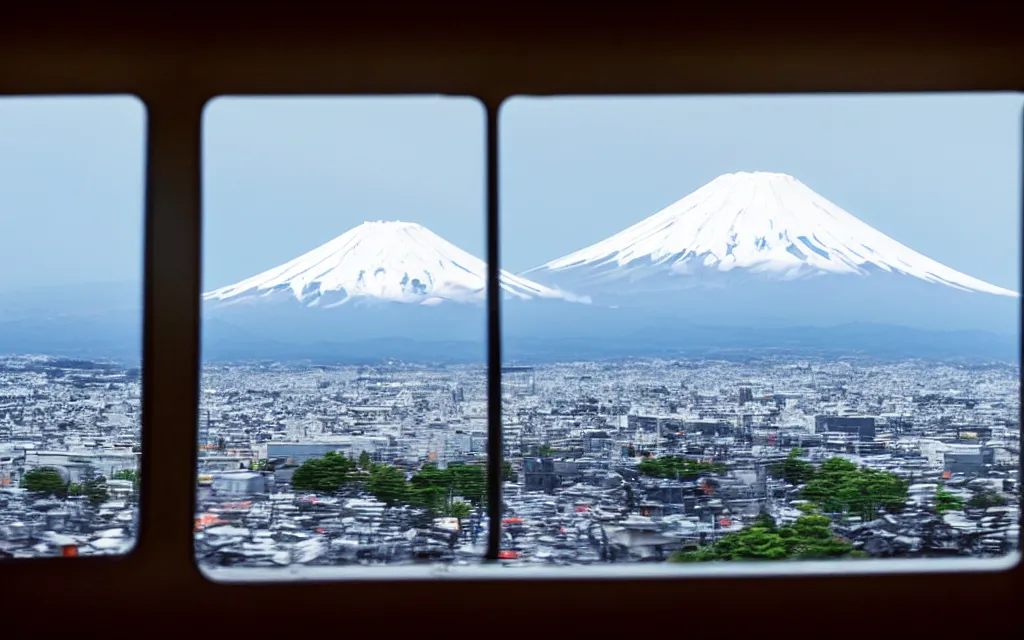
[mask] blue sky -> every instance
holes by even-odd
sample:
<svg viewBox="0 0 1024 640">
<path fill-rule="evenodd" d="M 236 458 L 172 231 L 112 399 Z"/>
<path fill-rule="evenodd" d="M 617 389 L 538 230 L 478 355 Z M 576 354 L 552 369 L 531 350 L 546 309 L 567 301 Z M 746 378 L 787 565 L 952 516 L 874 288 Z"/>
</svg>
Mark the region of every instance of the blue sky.
<svg viewBox="0 0 1024 640">
<path fill-rule="evenodd" d="M 0 97 L 0 222 L 0 291 L 13 291 L 42 286 L 60 286 L 115 282 L 141 282 L 143 258 L 143 226 L 146 111 L 142 103 L 132 96 L 101 97 Z"/>
<path fill-rule="evenodd" d="M 208 103 L 203 118 L 204 289 L 233 283 L 298 256 L 368 220 L 401 220 L 421 223 L 467 251 L 483 257 L 485 242 L 485 111 L 477 100 L 457 97 L 399 97 L 303 98 L 221 98 Z"/>
<path fill-rule="evenodd" d="M 660 210 L 723 173 L 762 170 L 792 174 L 820 194 L 891 237 L 947 265 L 1002 286 L 1019 290 L 1022 110 L 1022 94 L 956 95 L 920 94 L 899 96 L 818 96 L 614 98 L 517 98 L 503 105 L 502 116 L 501 174 L 503 262 L 509 269 L 522 270 L 598 241 Z"/>
<path fill-rule="evenodd" d="M 610 235 L 670 204 L 720 174 L 741 169 L 790 172 L 818 192 L 895 239 L 950 266 L 1002 286 L 1018 289 L 1019 258 L 1022 95 L 625 98 L 516 98 L 501 111 L 501 182 L 504 267 L 521 271 Z M 478 102 L 468 98 L 402 97 L 398 98 L 223 98 L 210 103 L 204 115 L 204 287 L 230 283 L 297 256 L 369 218 L 419 221 L 470 252 L 484 255 L 484 113 Z M 4 230 L 0 235 L 0 289 L 126 280 L 141 275 L 145 113 L 133 98 L 4 98 L 0 100 L 0 201 Z"/>
</svg>

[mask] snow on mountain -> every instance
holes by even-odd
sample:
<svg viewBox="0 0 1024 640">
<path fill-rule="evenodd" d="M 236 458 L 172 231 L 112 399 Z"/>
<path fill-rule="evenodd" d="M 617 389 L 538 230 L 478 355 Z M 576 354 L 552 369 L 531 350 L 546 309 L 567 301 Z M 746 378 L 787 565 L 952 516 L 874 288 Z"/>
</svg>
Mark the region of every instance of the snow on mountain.
<svg viewBox="0 0 1024 640">
<path fill-rule="evenodd" d="M 968 276 L 918 253 L 873 228 L 813 191 L 791 175 L 766 172 L 741 172 L 722 175 L 650 217 L 602 241 L 523 273 L 542 282 L 582 285 L 625 283 L 666 276 L 691 276 L 673 280 L 681 284 L 698 284 L 721 279 L 729 272 L 786 280 L 824 274 L 866 275 L 878 271 L 904 275 L 966 291 L 982 292 L 1002 296 L 1019 296 L 1014 292 Z"/>
<path fill-rule="evenodd" d="M 486 295 L 486 263 L 452 244 L 419 224 L 397 221 L 364 223 L 313 250 L 286 263 L 239 282 L 204 294 L 204 300 L 229 303 L 262 298 L 294 299 L 306 306 L 331 307 L 361 298 L 425 305 L 433 305 L 444 301 L 482 302 Z M 502 290 L 518 299 L 544 298 L 578 300 L 571 295 L 502 271 L 500 275 Z"/>
</svg>

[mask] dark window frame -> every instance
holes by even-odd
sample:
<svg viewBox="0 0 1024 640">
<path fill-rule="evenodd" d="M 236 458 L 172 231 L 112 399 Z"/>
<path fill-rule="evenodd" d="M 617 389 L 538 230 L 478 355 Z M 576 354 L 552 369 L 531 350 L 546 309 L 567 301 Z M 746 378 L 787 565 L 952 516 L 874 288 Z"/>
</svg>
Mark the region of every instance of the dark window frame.
<svg viewBox="0 0 1024 640">
<path fill-rule="evenodd" d="M 125 603 L 121 615 L 143 619 L 152 610 L 175 609 L 196 615 L 213 600 L 236 598 L 268 616 L 282 599 L 307 610 L 333 611 L 341 602 L 355 611 L 389 614 L 395 601 L 410 611 L 429 613 L 439 601 L 457 602 L 468 612 L 507 598 L 530 603 L 532 615 L 586 612 L 608 597 L 607 581 L 521 580 L 225 585 L 204 580 L 195 565 L 192 550 L 198 400 L 201 245 L 201 113 L 206 102 L 217 95 L 446 93 L 478 96 L 488 108 L 488 223 L 497 210 L 495 115 L 504 97 L 519 94 L 786 93 L 790 92 L 1024 90 L 1024 49 L 1019 17 L 980 7 L 924 19 L 919 11 L 889 11 L 815 20 L 772 5 L 762 12 L 743 10 L 745 27 L 726 14 L 724 23 L 707 24 L 707 15 L 687 6 L 675 22 L 662 16 L 626 16 L 613 10 L 580 33 L 580 15 L 532 15 L 508 16 L 501 27 L 422 13 L 399 19 L 385 10 L 327 25 L 267 13 L 239 33 L 239 15 L 204 12 L 183 19 L 133 23 L 103 14 L 104 24 L 71 13 L 62 17 L 35 12 L 47 25 L 36 29 L 12 16 L 0 30 L 0 95 L 131 93 L 143 100 L 148 112 L 143 390 L 143 447 L 140 538 L 133 552 L 122 558 L 44 559 L 0 564 L 0 579 L 17 589 L 4 589 L 6 611 L 31 610 L 39 595 L 55 587 L 80 595 L 101 588 L 107 601 Z M 816 603 L 810 616 L 849 613 L 850 603 L 922 601 L 934 604 L 951 597 L 968 610 L 991 611 L 1013 604 L 1024 582 L 1020 565 L 1000 573 L 920 575 L 620 580 L 613 587 L 626 619 L 641 606 L 662 607 L 651 618 L 674 617 L 679 602 L 700 602 L 704 612 L 728 612 L 735 602 L 746 602 L 751 614 L 775 611 L 800 598 Z M 61 602 L 61 615 L 75 626 L 74 612 L 97 613 L 95 600 L 78 598 Z M 489 282 L 496 278 L 496 230 L 488 238 Z M 933 624 L 948 630 L 951 625 L 932 608 Z M 497 329 L 496 304 L 490 301 L 490 329 Z M 267 45 L 290 26 L 281 48 Z M 608 624 L 602 614 L 589 622 L 598 629 Z M 491 340 L 490 357 L 500 356 L 500 345 Z M 291 621 L 291 611 L 283 610 L 273 617 Z M 631 45 L 621 49 L 607 43 L 626 40 Z M 872 32 L 870 47 L 859 35 Z"/>
</svg>

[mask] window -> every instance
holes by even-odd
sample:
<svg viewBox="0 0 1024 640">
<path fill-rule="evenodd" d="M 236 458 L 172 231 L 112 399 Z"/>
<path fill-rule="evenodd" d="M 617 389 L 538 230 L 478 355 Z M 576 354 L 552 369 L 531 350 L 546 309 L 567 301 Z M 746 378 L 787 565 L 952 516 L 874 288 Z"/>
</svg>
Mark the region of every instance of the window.
<svg viewBox="0 0 1024 640">
<path fill-rule="evenodd" d="M 521 484 L 506 490 L 508 560 L 545 565 L 687 563 L 727 560 L 968 558 L 997 561 L 1017 553 L 1019 530 L 1019 403 L 1021 94 L 944 95 L 512 98 L 502 106 L 500 124 L 502 266 L 548 294 L 542 299 L 503 305 L 503 423 L 507 457 L 524 472 Z"/>
<path fill-rule="evenodd" d="M 900 628 L 949 630 L 996 626 L 1015 603 L 1023 569 L 982 573 L 935 561 L 926 564 L 938 575 L 888 575 L 901 561 L 878 560 L 877 575 L 852 577 L 832 563 L 812 577 L 786 577 L 782 563 L 625 563 L 613 584 L 601 579 L 613 573 L 608 564 L 529 571 L 500 567 L 430 572 L 453 577 L 516 576 L 515 580 L 397 580 L 370 585 L 342 579 L 294 584 L 225 585 L 206 579 L 196 567 L 193 550 L 200 365 L 199 358 L 201 233 L 201 108 L 215 94 L 386 93 L 427 90 L 482 97 L 492 126 L 501 100 L 511 94 L 590 93 L 820 91 L 1021 89 L 1017 20 L 986 8 L 985 14 L 901 12 L 890 7 L 883 16 L 860 11 L 837 20 L 774 7 L 736 20 L 734 6 L 719 20 L 707 20 L 709 9 L 686 9 L 685 21 L 634 12 L 546 12 L 542 19 L 522 13 L 485 22 L 463 12 L 456 16 L 433 9 L 412 14 L 370 7 L 339 20 L 289 20 L 283 12 L 203 12 L 186 21 L 135 19 L 129 12 L 83 25 L 86 15 L 51 11 L 39 20 L 9 20 L 0 43 L 0 91 L 30 93 L 118 91 L 140 95 L 148 108 L 143 416 L 145 449 L 138 544 L 130 556 L 0 562 L 5 585 L 5 610 L 30 611 L 49 596 L 59 599 L 61 615 L 45 618 L 51 626 L 81 627 L 82 613 L 139 619 L 145 629 L 165 609 L 174 608 L 176 622 L 223 611 L 257 611 L 261 625 L 293 626 L 318 617 L 307 612 L 352 610 L 358 619 L 408 629 L 439 617 L 485 629 L 506 623 L 493 615 L 496 601 L 536 619 L 573 620 L 574 630 L 617 626 L 739 625 L 737 602 L 750 619 L 775 620 L 798 607 L 803 624 L 853 619 Z M 488 217 L 491 242 L 497 214 L 496 181 L 489 179 Z M 850 602 L 876 602 L 870 613 L 850 617 Z M 594 616 L 594 605 L 611 595 L 618 607 Z M 949 601 L 961 608 L 932 613 L 936 603 Z M 21 615 L 14 622 L 32 626 L 38 617 Z M 711 573 L 728 579 L 688 579 Z M 489 155 L 488 178 L 498 166 Z M 496 127 L 488 126 L 488 140 L 496 140 Z M 394 576 L 416 577 L 404 567 Z"/>
<path fill-rule="evenodd" d="M 358 568 L 439 561 L 464 565 L 485 555 L 487 535 L 487 396 L 483 109 L 474 99 L 435 97 L 222 98 L 206 106 L 203 129 L 205 241 L 203 313 L 203 361 L 199 423 L 199 461 L 195 544 L 199 566 L 214 578 L 237 575 L 221 569 L 323 565 Z"/>
<path fill-rule="evenodd" d="M 0 97 L 0 277 L 0 464 L 0 559 L 113 555 L 127 553 L 135 544 L 138 516 L 139 462 L 141 454 L 140 385 L 142 308 L 142 224 L 146 114 L 140 100 L 126 96 L 82 97 Z"/>
</svg>

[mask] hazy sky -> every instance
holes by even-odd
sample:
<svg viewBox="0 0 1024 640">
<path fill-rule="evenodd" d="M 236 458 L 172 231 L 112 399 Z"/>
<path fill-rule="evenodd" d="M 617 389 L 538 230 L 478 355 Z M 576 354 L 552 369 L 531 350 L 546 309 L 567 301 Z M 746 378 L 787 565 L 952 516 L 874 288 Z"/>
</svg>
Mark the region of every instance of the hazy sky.
<svg viewBox="0 0 1024 640">
<path fill-rule="evenodd" d="M 900 242 L 968 274 L 1018 290 L 1021 187 L 1022 96 L 1017 94 L 979 96 L 607 98 L 515 98 L 501 112 L 501 171 L 503 266 L 513 271 L 527 269 L 608 236 L 652 214 L 723 173 L 742 170 L 790 172 L 819 193 Z M 230 98 L 213 101 L 204 114 L 204 286 L 208 288 L 228 284 L 291 259 L 366 220 L 397 219 L 420 222 L 467 250 L 484 257 L 484 113 L 478 102 L 467 98 L 404 97 L 400 98 Z M 143 105 L 131 98 L 1 98 L 0 107 L 0 289 L 122 280 L 141 276 L 144 118 Z"/>
<path fill-rule="evenodd" d="M 0 97 L 0 291 L 11 291 L 50 285 L 58 286 L 128 281 L 141 282 L 143 258 L 144 161 L 146 118 L 144 105 L 132 96 L 103 97 Z"/>
<path fill-rule="evenodd" d="M 483 258 L 485 243 L 485 113 L 480 102 L 467 97 L 400 97 L 304 98 L 219 98 L 205 107 L 203 126 L 204 284 L 205 290 L 232 283 L 299 256 L 367 220 L 400 220 L 420 223 L 464 249 Z"/>
<path fill-rule="evenodd" d="M 1020 241 L 1022 94 L 975 95 L 631 98 L 519 98 L 506 103 L 501 113 L 501 173 L 503 264 L 520 271 L 598 241 L 660 210 L 723 173 L 761 170 L 792 174 L 815 191 L 891 237 L 932 258 L 995 284 L 1018 290 Z"/>
</svg>

